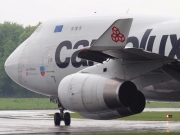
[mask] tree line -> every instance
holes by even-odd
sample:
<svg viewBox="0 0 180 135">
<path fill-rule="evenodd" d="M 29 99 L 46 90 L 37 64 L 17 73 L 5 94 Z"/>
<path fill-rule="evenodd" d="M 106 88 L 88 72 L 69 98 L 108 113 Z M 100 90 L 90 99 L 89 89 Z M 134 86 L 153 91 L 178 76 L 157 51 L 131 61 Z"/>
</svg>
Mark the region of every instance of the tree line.
<svg viewBox="0 0 180 135">
<path fill-rule="evenodd" d="M 40 23 L 35 26 L 31 26 L 23 27 L 23 25 L 15 23 L 9 22 L 3 22 L 5 23 L 0 23 L 0 97 L 41 97 L 41 95 L 31 92 L 13 82 L 6 73 L 4 68 L 4 64 L 7 58 L 15 49 L 16 48 L 31 35 L 40 24 Z"/>
</svg>

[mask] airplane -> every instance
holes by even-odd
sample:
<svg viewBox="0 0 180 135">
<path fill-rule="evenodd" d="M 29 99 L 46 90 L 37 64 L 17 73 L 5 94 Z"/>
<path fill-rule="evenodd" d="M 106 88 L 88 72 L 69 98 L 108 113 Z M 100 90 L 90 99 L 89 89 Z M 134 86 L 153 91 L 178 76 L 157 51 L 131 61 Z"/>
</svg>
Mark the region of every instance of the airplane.
<svg viewBox="0 0 180 135">
<path fill-rule="evenodd" d="M 45 95 L 49 97 L 51 102 L 57 103 L 60 112 L 54 113 L 54 123 L 57 127 L 63 120 L 67 127 L 71 124 L 71 116 L 66 110 L 77 112 L 85 118 L 100 120 L 106 120 L 124 117 L 140 113 L 144 110 L 146 104 L 146 100 L 176 102 L 180 101 L 180 47 L 180 19 L 169 17 L 136 15 L 132 14 L 114 15 L 109 16 L 95 15 L 76 17 L 64 17 L 57 19 L 52 19 L 43 23 L 36 29 L 32 35 L 19 46 L 15 50 L 7 59 L 5 63 L 5 71 L 14 82 L 31 91 Z"/>
</svg>

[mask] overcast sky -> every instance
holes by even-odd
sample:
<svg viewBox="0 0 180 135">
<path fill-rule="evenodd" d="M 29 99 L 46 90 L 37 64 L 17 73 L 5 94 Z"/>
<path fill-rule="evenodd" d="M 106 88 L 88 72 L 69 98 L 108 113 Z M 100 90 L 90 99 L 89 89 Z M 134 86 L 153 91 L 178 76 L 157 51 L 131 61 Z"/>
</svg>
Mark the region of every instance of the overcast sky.
<svg viewBox="0 0 180 135">
<path fill-rule="evenodd" d="M 10 21 L 19 23 L 25 25 L 23 26 L 31 25 L 35 25 L 39 22 L 43 22 L 48 19 L 53 18 L 64 16 L 72 16 L 76 15 L 77 16 L 94 14 L 95 11 L 98 15 L 105 14 L 110 14 L 114 12 L 119 13 L 126 13 L 129 8 L 129 13 L 151 14 L 156 15 L 180 16 L 180 0 L 0 0 L 0 23 L 3 23 L 5 21 Z"/>
</svg>

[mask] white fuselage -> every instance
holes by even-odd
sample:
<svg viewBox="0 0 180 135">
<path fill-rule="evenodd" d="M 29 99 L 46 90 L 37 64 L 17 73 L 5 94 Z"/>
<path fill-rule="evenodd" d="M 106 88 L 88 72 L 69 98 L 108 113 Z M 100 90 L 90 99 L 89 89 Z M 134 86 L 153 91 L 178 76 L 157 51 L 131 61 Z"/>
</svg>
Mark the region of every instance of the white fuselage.
<svg viewBox="0 0 180 135">
<path fill-rule="evenodd" d="M 57 96 L 58 85 L 63 78 L 68 75 L 79 71 L 87 67 L 95 64 L 93 62 L 77 58 L 78 51 L 84 47 L 90 46 L 96 40 L 100 37 L 115 20 L 122 18 L 133 18 L 132 26 L 130 32 L 127 47 L 135 47 L 142 48 L 148 51 L 152 51 L 152 52 L 167 56 L 174 57 L 179 59 L 180 52 L 175 49 L 180 43 L 178 42 L 180 35 L 180 19 L 164 18 L 148 16 L 140 16 L 130 15 L 126 15 L 112 16 L 93 16 L 81 17 L 65 18 L 53 20 L 48 21 L 39 26 L 35 32 L 23 43 L 11 54 L 5 64 L 6 71 L 12 79 L 22 86 L 32 91 L 46 95 L 51 96 Z M 62 26 L 61 32 L 54 32 L 56 26 Z"/>
</svg>

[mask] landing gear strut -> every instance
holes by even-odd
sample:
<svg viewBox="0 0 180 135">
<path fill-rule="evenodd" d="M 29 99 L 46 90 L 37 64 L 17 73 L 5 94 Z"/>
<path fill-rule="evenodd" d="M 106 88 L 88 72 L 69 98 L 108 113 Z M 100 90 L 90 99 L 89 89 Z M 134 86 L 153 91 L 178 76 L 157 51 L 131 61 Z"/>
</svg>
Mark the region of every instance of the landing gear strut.
<svg viewBox="0 0 180 135">
<path fill-rule="evenodd" d="M 54 116 L 54 123 L 57 127 L 58 126 L 60 125 L 61 121 L 64 121 L 65 125 L 68 126 L 71 124 L 71 120 L 70 113 L 66 112 L 65 114 L 64 112 L 64 108 L 62 108 L 58 103 L 59 110 L 60 108 L 60 113 L 55 113 Z"/>
</svg>

